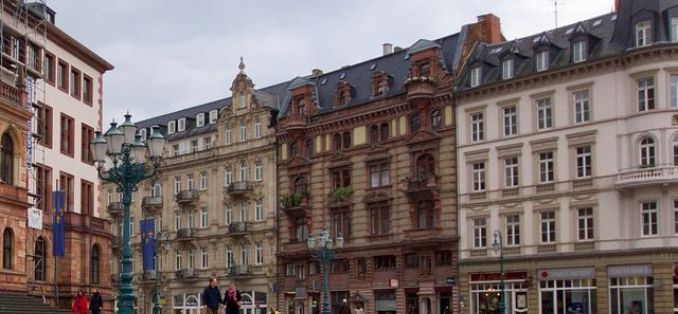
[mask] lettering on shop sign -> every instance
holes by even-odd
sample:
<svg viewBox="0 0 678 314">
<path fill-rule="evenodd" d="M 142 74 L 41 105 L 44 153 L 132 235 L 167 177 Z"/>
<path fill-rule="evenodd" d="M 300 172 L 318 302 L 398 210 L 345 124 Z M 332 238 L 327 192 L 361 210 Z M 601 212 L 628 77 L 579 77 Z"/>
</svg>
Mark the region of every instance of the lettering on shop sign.
<svg viewBox="0 0 678 314">
<path fill-rule="evenodd" d="M 570 268 L 554 269 L 538 270 L 538 275 L 540 280 L 555 280 L 570 279 L 574 279 L 595 278 L 595 269 L 592 267 L 586 267 L 584 268 Z"/>
<path fill-rule="evenodd" d="M 502 278 L 500 273 L 483 273 L 481 274 L 472 274 L 470 280 L 471 282 L 486 281 L 498 281 Z M 505 272 L 504 275 L 504 280 L 523 280 L 527 279 L 527 272 Z"/>
<path fill-rule="evenodd" d="M 608 277 L 621 277 L 644 276 L 652 276 L 652 265 L 626 265 L 622 266 L 608 266 Z"/>
</svg>

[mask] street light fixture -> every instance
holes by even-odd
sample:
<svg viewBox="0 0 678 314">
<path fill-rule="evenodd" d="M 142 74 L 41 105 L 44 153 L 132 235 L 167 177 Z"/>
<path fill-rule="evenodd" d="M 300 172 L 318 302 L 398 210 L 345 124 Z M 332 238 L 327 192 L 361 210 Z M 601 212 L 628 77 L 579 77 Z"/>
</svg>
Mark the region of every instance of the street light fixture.
<svg viewBox="0 0 678 314">
<path fill-rule="evenodd" d="M 492 245 L 494 251 L 500 255 L 500 287 L 499 285 L 501 295 L 500 296 L 499 314 L 505 314 L 505 298 L 504 275 L 504 269 L 503 246 L 503 241 L 501 232 L 497 229 L 494 233 L 494 241 Z"/>
<path fill-rule="evenodd" d="M 155 177 L 160 161 L 165 141 L 158 129 L 152 129 L 152 135 L 147 142 L 148 144 L 142 142 L 140 137 L 136 137 L 137 128 L 131 121 L 131 116 L 128 112 L 119 128 L 114 120 L 105 135 L 99 131 L 95 132 L 95 139 L 90 143 L 90 147 L 93 152 L 99 176 L 101 180 L 115 184 L 118 192 L 122 193 L 123 216 L 122 253 L 122 262 L 121 281 L 118 299 L 119 314 L 134 314 L 134 303 L 136 298 L 132 284 L 133 273 L 132 256 L 130 241 L 130 209 L 132 193 L 138 189 L 138 184 L 144 180 Z M 150 158 L 146 158 L 147 152 Z M 107 164 L 108 159 L 111 163 Z"/>
<path fill-rule="evenodd" d="M 324 228 L 321 233 L 317 244 L 315 238 L 311 235 L 307 240 L 307 245 L 313 257 L 316 258 L 321 265 L 324 279 L 323 284 L 323 303 L 322 314 L 330 314 L 329 301 L 329 269 L 331 262 L 335 255 L 332 249 L 333 242 L 326 228 Z M 336 245 L 337 249 L 343 248 L 344 242 L 344 238 L 340 235 L 336 237 Z"/>
</svg>

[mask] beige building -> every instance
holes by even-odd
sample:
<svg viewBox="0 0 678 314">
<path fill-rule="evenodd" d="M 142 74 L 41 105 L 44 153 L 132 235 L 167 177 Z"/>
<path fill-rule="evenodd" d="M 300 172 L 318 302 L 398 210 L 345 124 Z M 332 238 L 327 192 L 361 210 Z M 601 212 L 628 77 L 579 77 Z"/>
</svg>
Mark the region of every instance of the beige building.
<svg viewBox="0 0 678 314">
<path fill-rule="evenodd" d="M 244 65 L 241 61 L 240 72 L 231 85 L 232 97 L 149 119 L 137 124 L 142 138 L 150 136 L 152 128 L 159 128 L 167 140 L 165 155 L 157 182 L 146 183 L 135 195 L 133 206 L 133 241 L 135 281 L 138 293 L 137 304 L 147 304 L 145 308 L 139 307 L 140 313 L 150 313 L 156 282 L 155 272 L 143 275 L 139 228 L 139 220 L 151 216 L 159 217 L 156 228 L 160 242 L 160 256 L 156 265 L 160 270 L 161 291 L 166 303 L 163 309 L 178 313 L 199 313 L 202 292 L 211 277 L 218 278 L 222 290 L 230 283 L 234 283 L 242 293 L 245 313 L 263 313 L 276 302 L 272 292 L 275 280 L 276 160 L 275 133 L 270 123 L 280 100 L 276 96 L 281 86 L 273 86 L 256 91 L 252 82 L 244 72 Z M 120 213 L 119 196 L 112 188 L 108 188 L 108 205 L 112 213 Z M 114 277 L 120 268 L 117 264 L 114 268 Z"/>
<path fill-rule="evenodd" d="M 500 289 L 500 251 L 493 248 L 495 230 L 501 235 L 505 262 L 505 290 L 507 313 L 627 313 L 678 313 L 678 252 L 678 88 L 678 1 L 629 1 L 620 1 L 618 11 L 510 42 L 480 45 L 472 52 L 455 94 L 457 107 L 459 178 L 460 282 L 464 313 L 499 313 Z"/>
</svg>

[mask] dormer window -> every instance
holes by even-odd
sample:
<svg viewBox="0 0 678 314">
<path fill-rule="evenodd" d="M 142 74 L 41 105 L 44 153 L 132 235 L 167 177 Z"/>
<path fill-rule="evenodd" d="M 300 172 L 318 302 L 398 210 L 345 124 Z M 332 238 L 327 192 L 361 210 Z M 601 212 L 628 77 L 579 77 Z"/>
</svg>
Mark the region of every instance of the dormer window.
<svg viewBox="0 0 678 314">
<path fill-rule="evenodd" d="M 143 128 L 139 130 L 139 135 L 141 136 L 141 140 L 144 141 L 147 139 L 147 135 L 146 130 L 147 129 Z"/>
<path fill-rule="evenodd" d="M 204 113 L 200 113 L 196 115 L 196 121 L 197 127 L 201 127 L 205 125 L 205 115 Z"/>
<path fill-rule="evenodd" d="M 186 128 L 186 119 L 184 118 L 180 118 L 178 121 L 178 127 L 177 131 L 180 132 L 184 131 Z"/>
<path fill-rule="evenodd" d="M 471 73 L 470 82 L 471 87 L 476 87 L 480 85 L 481 81 L 482 71 L 481 67 L 478 66 L 471 69 Z"/>
<path fill-rule="evenodd" d="M 176 132 L 176 122 L 174 121 L 169 121 L 168 124 L 168 134 L 172 134 Z"/>
<path fill-rule="evenodd" d="M 419 76 L 422 77 L 430 77 L 431 71 L 431 67 L 429 62 L 424 62 L 419 65 Z"/>
<path fill-rule="evenodd" d="M 588 52 L 587 51 L 587 45 L 586 41 L 581 40 L 583 41 L 578 41 L 573 43 L 572 48 L 572 59 L 574 63 L 576 63 L 586 61 Z"/>
<path fill-rule="evenodd" d="M 245 94 L 244 93 L 240 93 L 239 98 L 239 109 L 243 109 L 247 107 L 247 98 Z"/>
<path fill-rule="evenodd" d="M 373 96 L 381 96 L 387 94 L 389 90 L 389 79 L 388 75 L 383 72 L 378 72 L 373 76 L 372 81 L 372 86 Z"/>
<path fill-rule="evenodd" d="M 218 118 L 218 112 L 217 110 L 213 110 L 209 112 L 209 123 L 212 124 L 216 123 Z"/>
<path fill-rule="evenodd" d="M 303 97 L 299 97 L 296 101 L 296 105 L 297 113 L 302 116 L 305 114 L 305 109 L 304 107 L 305 105 Z"/>
<path fill-rule="evenodd" d="M 635 35 L 636 33 L 636 47 L 643 47 L 651 44 L 651 26 L 650 21 L 645 21 L 637 23 L 635 28 L 636 30 Z"/>
<path fill-rule="evenodd" d="M 344 81 L 342 81 L 337 84 L 336 88 L 335 97 L 335 102 L 336 106 L 342 106 L 348 104 L 351 100 L 351 85 Z"/>
<path fill-rule="evenodd" d="M 543 71 L 547 70 L 549 65 L 549 55 L 548 51 L 544 50 L 546 51 L 541 51 L 536 54 L 536 71 L 540 72 Z"/>
<path fill-rule="evenodd" d="M 514 59 L 506 59 L 502 61 L 502 79 L 505 80 L 510 79 L 514 77 Z"/>
<path fill-rule="evenodd" d="M 669 24 L 670 30 L 669 28 L 670 40 L 672 42 L 678 42 L 678 17 L 671 17 L 670 20 Z"/>
</svg>

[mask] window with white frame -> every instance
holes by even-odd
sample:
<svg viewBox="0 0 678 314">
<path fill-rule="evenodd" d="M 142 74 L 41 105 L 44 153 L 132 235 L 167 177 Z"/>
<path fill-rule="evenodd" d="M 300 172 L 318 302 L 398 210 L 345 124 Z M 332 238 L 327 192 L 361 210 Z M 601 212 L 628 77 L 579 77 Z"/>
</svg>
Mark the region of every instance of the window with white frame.
<svg viewBox="0 0 678 314">
<path fill-rule="evenodd" d="M 678 17 L 671 17 L 669 23 L 670 31 L 669 29 L 670 37 L 670 41 L 676 43 L 674 42 L 678 42 Z M 678 303 L 678 298 L 677 301 Z"/>
<path fill-rule="evenodd" d="M 473 185 L 473 191 L 476 192 L 480 192 L 485 190 L 485 163 L 483 162 L 478 162 L 473 164 L 472 163 Z"/>
<path fill-rule="evenodd" d="M 196 152 L 199 150 L 198 140 L 196 139 L 194 139 L 190 141 L 191 145 L 191 152 L 195 153 Z"/>
<path fill-rule="evenodd" d="M 240 164 L 240 181 L 244 182 L 248 181 L 248 163 L 246 160 L 242 160 Z"/>
<path fill-rule="evenodd" d="M 592 174 L 592 155 L 590 146 L 580 146 L 575 148 L 576 160 L 576 174 L 577 178 L 589 178 Z"/>
<path fill-rule="evenodd" d="M 478 66 L 471 69 L 470 82 L 470 86 L 472 87 L 476 87 L 480 85 L 481 83 L 482 72 L 482 68 Z"/>
<path fill-rule="evenodd" d="M 211 136 L 208 136 L 203 138 L 203 149 L 211 149 L 212 147 L 212 143 L 213 141 Z"/>
<path fill-rule="evenodd" d="M 208 175 L 207 171 L 203 171 L 200 175 L 200 190 L 207 190 L 208 186 Z"/>
<path fill-rule="evenodd" d="M 502 79 L 506 80 L 514 77 L 514 59 L 510 58 L 511 59 L 506 59 L 502 61 Z"/>
<path fill-rule="evenodd" d="M 506 246 L 517 246 L 521 244 L 520 235 L 520 214 L 512 214 L 506 216 Z"/>
<path fill-rule="evenodd" d="M 154 197 L 161 197 L 162 195 L 162 186 L 159 182 L 155 182 L 151 190 L 151 196 Z"/>
<path fill-rule="evenodd" d="M 181 190 L 181 178 L 177 176 L 177 177 L 174 178 L 174 195 L 178 195 Z"/>
<path fill-rule="evenodd" d="M 112 202 L 113 196 L 113 192 L 110 190 L 108 190 L 106 194 L 106 206 L 109 206 Z"/>
<path fill-rule="evenodd" d="M 538 154 L 539 166 L 539 183 L 550 183 L 554 181 L 554 165 L 553 152 L 543 152 Z"/>
<path fill-rule="evenodd" d="M 230 225 L 233 221 L 233 209 L 231 205 L 229 204 L 228 203 L 225 207 L 225 223 L 226 225 Z"/>
<path fill-rule="evenodd" d="M 239 129 L 239 140 L 240 142 L 244 142 L 247 141 L 247 128 L 245 123 L 243 122 L 241 122 Z"/>
<path fill-rule="evenodd" d="M 553 123 L 553 115 L 552 100 L 550 97 L 548 97 L 537 99 L 537 116 L 538 128 L 539 130 L 548 129 L 552 127 Z"/>
<path fill-rule="evenodd" d="M 239 96 L 239 109 L 243 109 L 247 107 L 247 98 L 245 94 L 246 93 L 240 93 Z"/>
<path fill-rule="evenodd" d="M 233 173 L 230 167 L 229 167 L 225 169 L 224 174 L 224 186 L 227 187 L 233 182 Z"/>
<path fill-rule="evenodd" d="M 195 187 L 194 184 L 194 176 L 195 175 L 191 174 L 187 176 L 187 181 L 188 189 L 189 191 L 193 191 Z"/>
<path fill-rule="evenodd" d="M 642 236 L 654 236 L 658 235 L 658 207 L 656 201 L 641 202 L 641 210 L 642 232 Z"/>
<path fill-rule="evenodd" d="M 240 205 L 240 221 L 243 222 L 247 222 L 248 220 L 248 212 L 247 203 L 245 202 L 241 202 Z"/>
<path fill-rule="evenodd" d="M 504 136 L 512 136 L 517 134 L 518 123 L 517 110 L 516 106 L 511 106 L 502 108 L 503 116 Z"/>
<path fill-rule="evenodd" d="M 678 234 L 678 200 L 674 200 L 673 203 L 674 221 L 674 233 Z"/>
<path fill-rule="evenodd" d="M 255 264 L 258 265 L 262 265 L 264 262 L 264 250 L 263 243 L 261 242 L 256 242 L 255 245 Z"/>
<path fill-rule="evenodd" d="M 584 90 L 573 93 L 575 123 L 582 123 L 590 121 L 591 117 L 591 108 L 590 103 L 589 90 Z"/>
<path fill-rule="evenodd" d="M 180 150 L 180 146 L 178 144 L 174 144 L 173 146 L 172 144 L 172 155 L 176 157 L 177 156 L 179 156 L 181 152 Z"/>
<path fill-rule="evenodd" d="M 652 77 L 640 78 L 642 79 L 637 80 L 637 94 L 638 110 L 641 112 L 655 109 L 655 97 L 654 78 Z"/>
<path fill-rule="evenodd" d="M 255 135 L 253 136 L 256 138 L 260 138 L 262 136 L 261 131 L 261 123 L 258 119 L 255 121 L 254 128 L 255 129 L 254 131 Z"/>
<path fill-rule="evenodd" d="M 201 208 L 200 217 L 200 228 L 207 228 L 208 224 L 208 208 L 205 206 Z"/>
<path fill-rule="evenodd" d="M 673 164 L 674 166 L 678 166 L 678 135 L 674 136 L 672 147 L 673 155 Z"/>
<path fill-rule="evenodd" d="M 209 263 L 208 259 L 209 257 L 207 248 L 201 248 L 201 269 L 206 269 L 209 267 Z"/>
<path fill-rule="evenodd" d="M 655 313 L 653 302 L 655 297 L 653 291 L 653 277 L 629 276 L 627 277 L 610 278 L 610 305 L 611 309 L 610 314 L 646 313 Z"/>
<path fill-rule="evenodd" d="M 175 230 L 175 231 L 179 231 L 177 230 L 181 229 L 181 216 L 179 212 L 175 212 L 174 214 Z"/>
<path fill-rule="evenodd" d="M 484 120 L 483 113 L 481 112 L 471 113 L 471 126 L 472 142 L 476 142 L 483 141 L 484 139 Z"/>
<path fill-rule="evenodd" d="M 176 122 L 174 121 L 169 121 L 168 124 L 168 129 L 167 133 L 169 134 L 172 134 L 176 132 Z"/>
<path fill-rule="evenodd" d="M 541 72 L 541 71 L 545 71 L 548 69 L 549 65 L 549 55 L 548 51 L 541 51 L 536 54 L 536 71 Z"/>
<path fill-rule="evenodd" d="M 671 75 L 670 76 L 670 89 L 669 94 L 670 92 L 670 106 L 673 108 L 678 108 L 678 74 L 673 74 Z"/>
<path fill-rule="evenodd" d="M 191 270 L 195 269 L 195 261 L 193 251 L 193 249 L 189 249 L 188 252 L 188 269 L 192 269 Z"/>
<path fill-rule="evenodd" d="M 510 188 L 517 187 L 519 184 L 519 168 L 518 157 L 512 157 L 504 159 L 505 179 L 505 187 Z"/>
<path fill-rule="evenodd" d="M 190 213 L 188 216 L 188 228 L 190 229 L 194 229 L 195 225 L 195 218 L 194 213 Z"/>
<path fill-rule="evenodd" d="M 656 148 L 654 139 L 653 139 L 647 135 L 640 140 L 640 167 L 654 167 L 656 164 Z"/>
<path fill-rule="evenodd" d="M 226 128 L 225 131 L 224 135 L 225 141 L 225 145 L 229 145 L 232 144 L 232 130 L 230 128 Z"/>
<path fill-rule="evenodd" d="M 541 243 L 554 243 L 556 240 L 556 228 L 555 211 L 548 211 L 540 213 L 540 225 L 541 239 Z"/>
<path fill-rule="evenodd" d="M 209 113 L 209 123 L 211 124 L 215 124 L 217 122 L 218 116 L 218 110 L 211 110 Z"/>
<path fill-rule="evenodd" d="M 262 181 L 263 179 L 263 162 L 260 160 L 259 160 L 255 162 L 254 175 L 255 182 L 256 181 Z"/>
<path fill-rule="evenodd" d="M 182 118 L 178 119 L 177 127 L 177 131 L 180 132 L 184 131 L 186 128 L 186 118 Z"/>
<path fill-rule="evenodd" d="M 473 240 L 474 238 L 473 246 L 478 249 L 482 248 L 486 248 L 487 244 L 487 235 L 486 222 L 486 218 L 474 218 L 473 221 L 473 227 L 474 233 Z"/>
<path fill-rule="evenodd" d="M 577 239 L 580 241 L 594 240 L 594 225 L 593 208 L 589 207 L 583 208 L 577 208 Z"/>
<path fill-rule="evenodd" d="M 232 267 L 235 265 L 234 260 L 234 255 L 233 250 L 231 246 L 227 246 L 226 251 L 226 267 Z"/>
<path fill-rule="evenodd" d="M 636 47 L 643 47 L 652 44 L 651 35 L 651 25 L 650 21 L 643 21 L 638 23 L 637 23 L 635 28 L 636 30 L 635 35 L 636 33 Z"/>
<path fill-rule="evenodd" d="M 248 246 L 245 244 L 244 243 L 241 247 L 241 265 L 246 266 L 249 264 L 248 251 Z"/>
<path fill-rule="evenodd" d="M 588 52 L 587 51 L 587 42 L 583 40 L 582 40 L 574 43 L 573 42 L 572 49 L 573 49 L 572 54 L 572 59 L 574 63 L 576 63 L 586 61 Z"/>
<path fill-rule="evenodd" d="M 140 129 L 138 133 L 141 137 L 141 140 L 144 141 L 147 139 L 147 129 L 143 128 L 141 129 Z"/>
<path fill-rule="evenodd" d="M 182 257 L 180 251 L 176 250 L 175 253 L 175 270 L 177 270 L 177 271 L 182 269 Z"/>
<path fill-rule="evenodd" d="M 261 199 L 260 199 L 256 201 L 255 206 L 255 221 L 262 221 L 264 220 L 264 216 L 263 203 Z"/>
<path fill-rule="evenodd" d="M 203 113 L 198 113 L 196 116 L 196 123 L 197 127 L 201 127 L 205 125 L 205 114 Z"/>
</svg>

